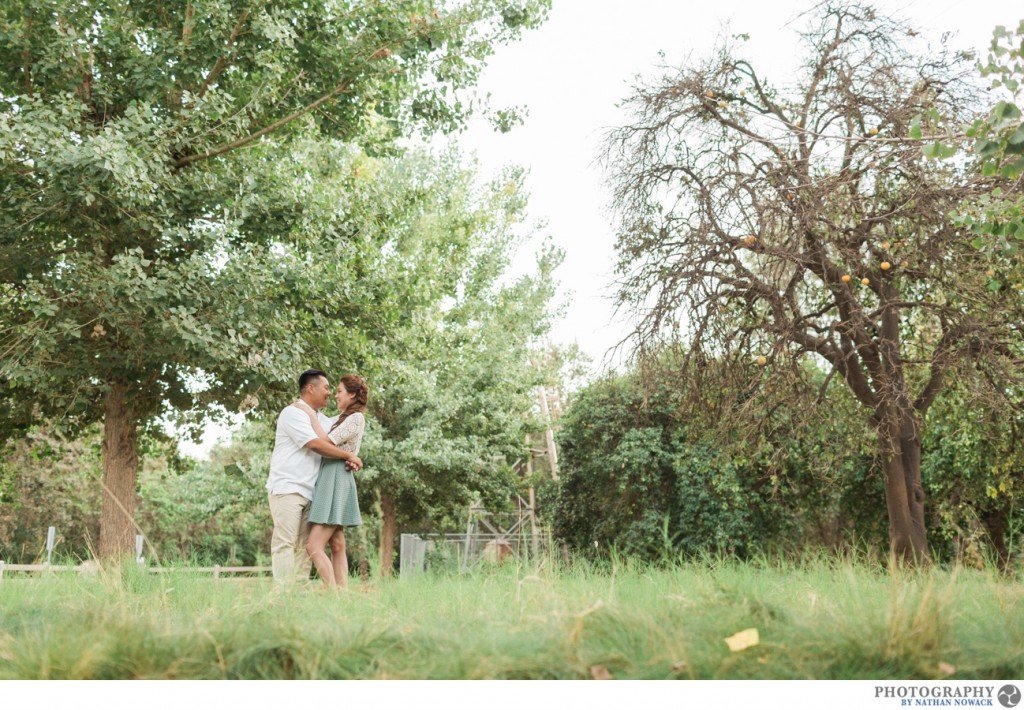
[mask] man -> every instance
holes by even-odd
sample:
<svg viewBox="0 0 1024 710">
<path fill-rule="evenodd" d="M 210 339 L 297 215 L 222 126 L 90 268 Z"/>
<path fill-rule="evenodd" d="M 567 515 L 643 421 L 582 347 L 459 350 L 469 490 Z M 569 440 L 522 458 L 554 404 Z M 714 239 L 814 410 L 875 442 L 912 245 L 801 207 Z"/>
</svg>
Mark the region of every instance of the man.
<svg viewBox="0 0 1024 710">
<path fill-rule="evenodd" d="M 310 560 L 304 551 L 310 528 L 308 520 L 309 510 L 322 457 L 343 459 L 351 470 L 359 470 L 363 464 L 358 457 L 318 437 L 307 414 L 296 406 L 290 404 L 279 414 L 269 474 L 266 486 L 274 528 L 271 545 L 273 575 L 276 582 L 290 582 L 303 573 L 308 576 Z M 331 398 L 332 390 L 325 372 L 311 368 L 300 375 L 299 382 L 300 399 L 317 412 L 322 427 L 327 431 L 331 421 L 320 412 Z"/>
</svg>

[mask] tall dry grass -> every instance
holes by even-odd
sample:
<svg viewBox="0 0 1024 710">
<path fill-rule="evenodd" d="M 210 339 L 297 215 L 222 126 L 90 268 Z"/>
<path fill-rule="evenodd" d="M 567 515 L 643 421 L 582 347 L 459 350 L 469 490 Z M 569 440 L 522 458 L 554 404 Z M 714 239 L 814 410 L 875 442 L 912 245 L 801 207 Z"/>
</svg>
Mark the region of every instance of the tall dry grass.
<svg viewBox="0 0 1024 710">
<path fill-rule="evenodd" d="M 182 571 L 166 575 L 148 574 L 131 565 L 90 576 L 6 577 L 0 584 L 0 679 L 151 679 L 406 678 L 568 679 L 601 676 L 641 679 L 933 679 L 944 678 L 1003 679 L 1024 677 L 1024 584 L 991 571 L 949 569 L 888 573 L 865 563 L 818 558 L 799 562 L 716 559 L 652 566 L 615 558 L 609 565 L 577 563 L 566 571 L 549 562 L 533 569 L 509 565 L 461 575 L 427 575 L 355 588 L 338 596 L 323 593 L 317 584 L 282 591 L 267 580 L 219 580 Z M 747 628 L 757 629 L 760 643 L 740 652 L 731 651 L 723 639 Z"/>
</svg>

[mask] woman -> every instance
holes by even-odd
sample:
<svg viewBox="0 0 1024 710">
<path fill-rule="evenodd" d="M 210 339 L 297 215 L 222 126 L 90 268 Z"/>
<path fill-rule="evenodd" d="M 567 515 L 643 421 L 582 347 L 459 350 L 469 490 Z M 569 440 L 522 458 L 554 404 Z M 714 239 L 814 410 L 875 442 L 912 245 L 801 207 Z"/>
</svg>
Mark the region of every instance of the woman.
<svg viewBox="0 0 1024 710">
<path fill-rule="evenodd" d="M 354 477 L 343 460 L 323 458 L 308 519 L 312 523 L 306 549 L 320 576 L 328 588 L 347 587 L 348 571 L 344 527 L 362 525 Z M 368 385 L 359 375 L 350 374 L 342 377 L 335 395 L 335 401 L 341 413 L 326 434 L 320 425 L 316 412 L 301 400 L 295 404 L 309 415 L 314 429 L 318 436 L 357 456 L 365 426 L 364 413 L 368 398 Z M 329 544 L 331 551 L 330 559 L 325 553 L 325 544 Z"/>
</svg>

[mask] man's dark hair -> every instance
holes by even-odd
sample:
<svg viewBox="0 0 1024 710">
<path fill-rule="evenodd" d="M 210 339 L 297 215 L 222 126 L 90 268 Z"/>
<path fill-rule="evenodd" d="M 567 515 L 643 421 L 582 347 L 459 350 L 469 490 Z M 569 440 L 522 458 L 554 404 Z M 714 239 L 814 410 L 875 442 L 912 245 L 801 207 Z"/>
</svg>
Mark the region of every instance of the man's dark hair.
<svg viewBox="0 0 1024 710">
<path fill-rule="evenodd" d="M 320 377 L 324 377 L 325 379 L 329 379 L 327 373 L 319 369 L 308 369 L 301 374 L 299 378 L 299 393 L 301 395 L 306 385 L 310 382 Z"/>
</svg>

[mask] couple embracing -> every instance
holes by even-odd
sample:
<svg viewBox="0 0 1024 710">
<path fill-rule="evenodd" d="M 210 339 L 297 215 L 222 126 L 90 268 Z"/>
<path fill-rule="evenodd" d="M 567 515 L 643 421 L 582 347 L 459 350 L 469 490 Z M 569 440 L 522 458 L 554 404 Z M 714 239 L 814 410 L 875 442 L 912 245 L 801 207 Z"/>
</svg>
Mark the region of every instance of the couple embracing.
<svg viewBox="0 0 1024 710">
<path fill-rule="evenodd" d="M 299 399 L 287 406 L 278 417 L 268 480 L 266 485 L 274 527 L 271 545 L 273 576 L 278 583 L 308 578 L 310 559 L 327 588 L 347 587 L 348 571 L 344 527 L 361 525 L 354 475 L 363 465 L 358 453 L 364 429 L 368 389 L 366 382 L 357 375 L 345 375 L 333 395 L 340 414 L 332 420 L 319 412 L 328 404 L 332 391 L 327 374 L 321 370 L 309 369 L 299 377 Z M 330 547 L 332 557 L 325 555 L 325 545 Z"/>
</svg>

